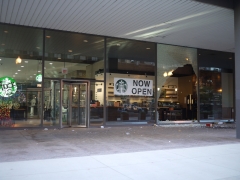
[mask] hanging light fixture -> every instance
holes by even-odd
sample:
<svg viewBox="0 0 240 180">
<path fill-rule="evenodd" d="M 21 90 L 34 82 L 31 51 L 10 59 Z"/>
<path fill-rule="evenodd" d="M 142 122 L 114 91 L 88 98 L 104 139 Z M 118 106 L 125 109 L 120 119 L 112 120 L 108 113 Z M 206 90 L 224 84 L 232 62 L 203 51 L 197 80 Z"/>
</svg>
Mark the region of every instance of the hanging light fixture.
<svg viewBox="0 0 240 180">
<path fill-rule="evenodd" d="M 174 71 L 169 71 L 167 75 L 169 76 L 173 75 L 172 72 Z"/>
<path fill-rule="evenodd" d="M 22 61 L 22 60 L 19 55 L 18 58 L 16 60 L 16 64 L 20 64 Z"/>
</svg>

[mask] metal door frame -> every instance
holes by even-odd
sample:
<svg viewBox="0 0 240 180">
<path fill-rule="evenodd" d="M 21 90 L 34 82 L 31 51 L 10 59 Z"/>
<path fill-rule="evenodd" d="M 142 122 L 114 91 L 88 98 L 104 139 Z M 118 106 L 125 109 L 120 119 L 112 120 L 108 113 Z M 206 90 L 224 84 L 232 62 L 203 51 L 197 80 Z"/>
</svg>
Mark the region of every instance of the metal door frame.
<svg viewBox="0 0 240 180">
<path fill-rule="evenodd" d="M 86 108 L 85 106 L 86 110 L 86 126 L 81 126 L 83 127 L 87 127 L 88 129 L 89 125 L 90 109 L 90 81 L 86 80 L 82 80 L 66 79 L 62 79 L 60 85 L 60 106 L 61 108 L 58 109 L 60 109 L 60 113 L 59 120 L 60 128 L 63 128 L 62 121 L 62 105 L 63 105 L 62 103 L 63 87 L 64 83 L 72 85 L 74 84 L 78 84 L 80 85 L 82 83 L 86 83 Z M 69 96 L 70 94 L 72 89 L 72 87 L 70 91 L 69 92 Z M 72 99 L 72 97 L 70 96 L 69 97 Z M 70 101 L 69 102 L 70 104 Z"/>
</svg>

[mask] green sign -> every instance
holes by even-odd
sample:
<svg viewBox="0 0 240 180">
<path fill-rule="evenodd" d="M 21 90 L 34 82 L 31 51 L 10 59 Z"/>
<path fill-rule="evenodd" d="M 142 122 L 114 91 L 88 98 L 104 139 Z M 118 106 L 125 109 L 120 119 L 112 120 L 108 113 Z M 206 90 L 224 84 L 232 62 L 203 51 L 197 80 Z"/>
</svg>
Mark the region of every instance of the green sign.
<svg viewBox="0 0 240 180">
<path fill-rule="evenodd" d="M 42 82 L 42 74 L 38 74 L 36 77 L 36 81 L 38 82 Z"/>
<path fill-rule="evenodd" d="M 5 97 L 9 97 L 13 95 L 14 95 L 17 90 L 17 86 L 16 82 L 13 78 L 6 76 L 2 77 L 0 79 L 0 96 Z"/>
</svg>

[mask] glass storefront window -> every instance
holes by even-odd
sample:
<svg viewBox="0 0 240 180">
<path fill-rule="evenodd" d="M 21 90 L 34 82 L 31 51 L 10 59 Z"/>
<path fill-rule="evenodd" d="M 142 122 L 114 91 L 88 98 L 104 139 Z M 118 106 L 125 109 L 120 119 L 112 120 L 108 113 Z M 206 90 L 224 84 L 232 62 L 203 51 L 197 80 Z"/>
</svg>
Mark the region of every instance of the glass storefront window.
<svg viewBox="0 0 240 180">
<path fill-rule="evenodd" d="M 104 125 L 104 117 L 108 124 L 118 122 L 122 123 L 129 122 L 155 122 L 155 106 L 158 105 L 158 120 L 234 120 L 234 100 L 233 95 L 234 87 L 233 83 L 234 57 L 232 53 L 219 52 L 206 50 L 159 44 L 115 38 L 106 38 L 98 36 L 50 30 L 44 30 L 40 29 L 1 24 L 0 31 L 0 127 L 32 127 L 41 125 L 48 126 L 68 125 L 67 119 L 70 114 L 70 124 L 85 127 L 89 126 L 88 118 L 91 126 Z M 60 88 L 60 80 L 64 81 L 66 87 Z M 104 39 L 106 39 L 106 57 L 104 57 L 105 47 Z M 43 47 L 45 47 L 44 62 L 42 62 L 43 56 Z M 46 38 L 43 46 L 43 38 Z M 41 84 L 44 77 L 44 85 Z M 158 80 L 155 86 L 155 79 Z M 154 73 L 157 68 L 157 74 Z M 62 98 L 63 102 L 59 103 Z M 62 97 L 60 95 L 62 90 Z"/>
<path fill-rule="evenodd" d="M 90 91 L 91 95 L 89 104 L 81 104 L 83 101 L 81 98 L 83 94 L 82 89 L 85 84 L 80 84 L 75 86 L 70 82 L 71 78 L 76 83 L 77 80 L 84 80 L 82 79 L 93 81 L 104 81 L 104 38 L 99 36 L 86 35 L 82 34 L 65 32 L 46 30 L 45 33 L 45 65 L 44 69 L 45 81 L 52 81 L 51 79 L 68 79 L 70 83 L 65 83 L 62 92 L 63 103 L 62 112 L 62 125 L 67 126 L 72 125 L 85 126 L 87 125 L 86 118 L 88 117 L 83 108 L 84 107 L 89 109 L 90 105 L 96 102 L 100 103 L 95 95 L 97 89 L 93 88 L 94 85 L 90 84 Z M 53 86 L 48 84 L 48 87 L 52 93 L 57 93 L 52 95 L 57 99 L 53 100 L 58 108 L 59 104 L 57 96 L 58 92 L 53 90 Z M 71 94 L 73 88 L 76 88 L 76 92 L 80 92 L 80 104 L 75 102 L 78 94 Z M 58 116 L 59 109 L 54 109 L 53 104 L 51 104 L 53 109 L 48 110 L 55 113 L 54 117 L 50 117 L 55 120 Z M 95 118 L 91 115 L 92 112 L 90 108 L 90 123 L 94 123 L 91 119 Z M 101 107 L 103 110 L 103 96 L 102 96 L 101 103 Z M 104 118 L 101 115 L 101 124 Z M 102 88 L 102 95 L 104 92 L 104 88 Z M 76 108 L 76 103 L 78 104 L 79 108 Z M 85 92 L 84 95 L 87 95 L 88 92 Z M 73 120 L 70 122 L 69 117 Z M 55 123 L 59 123 L 56 119 Z M 47 119 L 45 123 L 46 125 L 48 120 Z M 82 122 L 85 117 L 84 123 Z M 103 83 L 97 83 L 102 85 Z M 67 107 L 71 106 L 72 108 Z"/>
<path fill-rule="evenodd" d="M 200 109 L 200 120 L 205 120 L 203 121 L 210 120 L 210 121 L 217 120 L 228 120 L 226 121 L 234 120 L 233 97 L 234 88 L 233 85 L 233 77 L 234 61 L 233 54 L 231 53 L 220 52 L 207 50 L 198 50 L 199 68 L 199 87 L 200 103 L 199 101 Z"/>
<path fill-rule="evenodd" d="M 103 125 L 104 109 L 104 83 L 102 82 L 91 82 L 90 87 L 90 126 L 99 126 Z"/>
<path fill-rule="evenodd" d="M 197 79 L 198 75 L 197 58 L 197 49 L 177 46 L 158 44 L 157 47 L 157 89 L 158 109 L 159 115 L 157 119 L 161 121 L 186 120 L 197 120 Z"/>
<path fill-rule="evenodd" d="M 137 122 L 142 121 L 147 122 L 155 119 L 155 104 L 154 97 L 155 75 L 155 58 L 156 51 L 154 43 L 142 42 L 137 41 L 125 40 L 113 38 L 107 38 L 107 57 L 106 88 L 106 102 L 107 100 L 106 108 L 107 115 L 106 117 L 107 121 L 112 121 L 124 123 L 125 122 Z"/>
<path fill-rule="evenodd" d="M 43 31 L 40 29 L 0 24 L 0 43 L 1 41 L 0 50 L 0 83 L 1 88 L 4 92 L 0 92 L 0 126 L 6 127 L 5 126 L 20 127 L 30 127 L 39 126 L 41 123 L 41 83 L 40 79 L 36 76 L 41 75 L 42 67 L 42 42 Z M 6 96 L 5 89 L 8 95 Z M 7 123 L 11 121 L 13 123 Z M 15 82 L 12 81 L 13 78 Z M 14 87 L 18 87 L 15 89 Z"/>
<path fill-rule="evenodd" d="M 44 95 L 43 93 L 44 98 L 44 102 L 43 106 L 44 108 L 43 115 L 43 125 L 46 126 L 54 126 L 59 125 L 60 107 L 60 81 L 58 80 L 47 80 L 47 78 L 44 82 Z"/>
<path fill-rule="evenodd" d="M 46 30 L 45 44 L 45 68 L 44 66 L 45 72 L 45 78 L 55 78 L 78 79 L 95 79 L 95 75 L 99 73 L 99 72 L 103 73 L 104 67 L 104 61 L 103 57 L 104 53 L 104 38 L 98 36 L 86 35 L 75 33 L 63 32 Z M 103 81 L 103 75 L 101 79 Z"/>
</svg>

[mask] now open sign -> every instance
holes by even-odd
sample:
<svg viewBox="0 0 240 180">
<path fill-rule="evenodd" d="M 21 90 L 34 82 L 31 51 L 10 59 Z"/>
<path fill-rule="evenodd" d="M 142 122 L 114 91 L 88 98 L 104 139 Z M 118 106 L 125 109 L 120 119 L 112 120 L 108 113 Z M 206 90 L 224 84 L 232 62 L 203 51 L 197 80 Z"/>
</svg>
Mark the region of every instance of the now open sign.
<svg viewBox="0 0 240 180">
<path fill-rule="evenodd" d="M 152 80 L 142 79 L 121 78 L 120 78 L 114 78 L 114 95 L 129 95 L 146 96 L 153 96 L 153 82 Z"/>
</svg>

